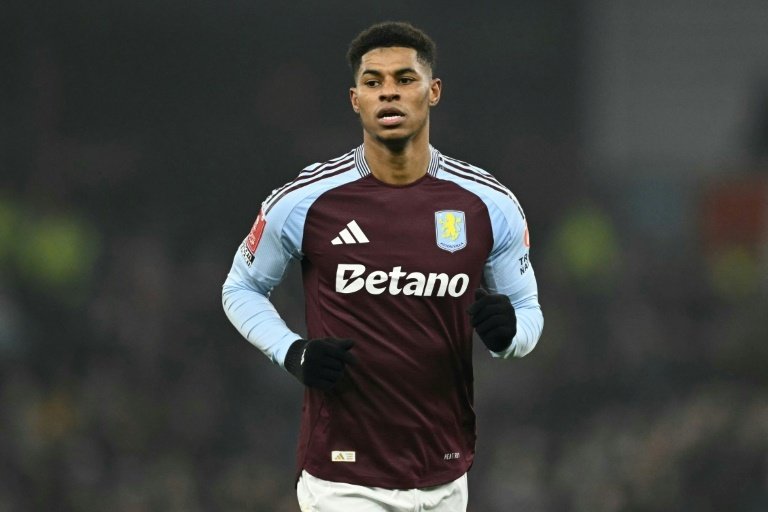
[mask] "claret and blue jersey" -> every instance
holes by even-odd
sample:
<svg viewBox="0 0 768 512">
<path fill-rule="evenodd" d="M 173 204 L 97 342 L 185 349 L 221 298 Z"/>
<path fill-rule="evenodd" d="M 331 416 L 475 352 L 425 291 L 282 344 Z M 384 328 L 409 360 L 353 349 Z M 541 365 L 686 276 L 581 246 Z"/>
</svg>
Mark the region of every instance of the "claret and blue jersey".
<svg viewBox="0 0 768 512">
<path fill-rule="evenodd" d="M 239 248 L 222 293 L 225 310 L 238 331 L 280 366 L 292 342 L 300 338 L 336 337 L 356 340 L 352 350 L 357 360 L 338 389 L 333 394 L 306 388 L 298 451 L 298 467 L 322 479 L 386 488 L 410 488 L 437 485 L 459 478 L 470 466 L 474 456 L 475 418 L 473 407 L 472 330 L 467 310 L 479 285 L 509 296 L 517 314 L 518 332 L 510 347 L 495 357 L 523 356 L 535 347 L 543 325 L 534 273 L 530 263 L 527 221 L 515 197 L 488 172 L 445 156 L 433 148 L 427 174 L 407 186 L 386 185 L 371 174 L 361 146 L 338 158 L 309 167 L 266 199 L 252 229 Z M 270 291 L 278 285 L 291 258 L 301 260 L 305 296 L 307 333 L 304 337 L 290 330 L 268 300 Z"/>
</svg>

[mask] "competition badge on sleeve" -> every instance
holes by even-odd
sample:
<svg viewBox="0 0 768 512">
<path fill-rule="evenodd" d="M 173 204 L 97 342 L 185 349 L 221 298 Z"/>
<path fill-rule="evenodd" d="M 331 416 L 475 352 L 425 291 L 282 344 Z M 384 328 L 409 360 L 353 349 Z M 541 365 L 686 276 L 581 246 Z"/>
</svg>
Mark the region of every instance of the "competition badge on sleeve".
<svg viewBox="0 0 768 512">
<path fill-rule="evenodd" d="M 241 245 L 241 253 L 246 262 L 249 267 L 254 259 L 254 255 L 262 236 L 266 222 L 263 211 L 261 210 L 249 233 Z"/>
<path fill-rule="evenodd" d="M 524 244 L 526 248 L 530 248 L 530 236 L 527 221 L 525 223 L 524 240 Z"/>
<path fill-rule="evenodd" d="M 449 252 L 455 252 L 466 247 L 467 243 L 465 215 L 462 211 L 447 210 L 435 212 L 436 243 L 438 247 Z"/>
</svg>

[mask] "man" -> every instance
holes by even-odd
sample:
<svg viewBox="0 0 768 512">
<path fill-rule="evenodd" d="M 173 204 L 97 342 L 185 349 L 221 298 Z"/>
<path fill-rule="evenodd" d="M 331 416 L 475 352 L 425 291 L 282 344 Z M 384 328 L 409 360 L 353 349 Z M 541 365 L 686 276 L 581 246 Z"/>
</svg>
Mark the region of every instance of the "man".
<svg viewBox="0 0 768 512">
<path fill-rule="evenodd" d="M 429 110 L 440 101 L 442 81 L 433 77 L 436 47 L 429 37 L 409 24 L 389 22 L 371 26 L 351 43 L 348 56 L 356 85 L 349 90 L 352 109 L 361 117 L 363 144 L 341 157 L 308 167 L 264 201 L 253 228 L 240 247 L 222 291 L 226 314 L 244 336 L 306 386 L 297 460 L 297 494 L 303 511 L 376 510 L 465 510 L 467 502 L 466 474 L 473 461 L 475 437 L 473 402 L 472 342 L 473 327 L 494 357 L 521 357 L 532 351 L 544 326 L 530 260 L 527 221 L 514 195 L 487 172 L 441 154 L 429 144 Z M 302 262 L 308 336 L 304 339 L 286 326 L 268 299 L 292 257 Z"/>
</svg>

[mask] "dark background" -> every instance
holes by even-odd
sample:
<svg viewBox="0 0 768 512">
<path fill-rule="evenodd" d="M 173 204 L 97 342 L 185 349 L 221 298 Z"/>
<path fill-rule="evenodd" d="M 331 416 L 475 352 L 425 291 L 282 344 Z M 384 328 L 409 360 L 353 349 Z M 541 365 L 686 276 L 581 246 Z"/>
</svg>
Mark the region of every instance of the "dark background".
<svg viewBox="0 0 768 512">
<path fill-rule="evenodd" d="M 0 511 L 40 510 L 85 511 L 297 510 L 292 481 L 301 387 L 239 336 L 222 311 L 219 292 L 234 255 L 268 193 L 310 163 L 339 156 L 361 142 L 361 130 L 347 100 L 351 79 L 343 54 L 356 33 L 377 20 L 405 19 L 426 30 L 439 44 L 437 75 L 444 80 L 443 100 L 433 112 L 431 143 L 445 153 L 488 169 L 516 193 L 528 215 L 545 328 L 537 350 L 522 360 L 496 361 L 476 349 L 476 406 L 479 419 L 478 455 L 470 476 L 470 511 L 760 511 L 768 509 L 768 206 L 766 158 L 768 154 L 767 5 L 763 2 L 619 1 L 389 2 L 21 1 L 10 1 L 0 13 Z M 299 275 L 295 266 L 273 300 L 289 324 L 301 333 L 303 311 Z"/>
</svg>

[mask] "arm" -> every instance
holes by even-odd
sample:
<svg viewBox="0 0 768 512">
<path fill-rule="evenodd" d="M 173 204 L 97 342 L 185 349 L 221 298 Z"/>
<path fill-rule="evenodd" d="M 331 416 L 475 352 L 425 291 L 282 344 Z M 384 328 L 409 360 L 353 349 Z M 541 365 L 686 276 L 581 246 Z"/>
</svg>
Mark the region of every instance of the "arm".
<svg viewBox="0 0 768 512">
<path fill-rule="evenodd" d="M 288 350 L 293 342 L 302 338 L 288 328 L 268 298 L 272 290 L 282 279 L 286 268 L 290 260 L 299 256 L 297 241 L 294 230 L 285 230 L 285 220 L 278 211 L 268 217 L 260 213 L 251 231 L 239 248 L 222 289 L 222 301 L 225 312 L 231 322 L 248 341 L 258 348 L 276 364 L 283 366 Z"/>
<path fill-rule="evenodd" d="M 243 336 L 277 364 L 284 368 L 306 386 L 328 391 L 332 390 L 344 375 L 346 366 L 355 362 L 354 356 L 348 352 L 353 345 L 353 341 L 330 338 L 305 340 L 288 328 L 268 298 L 272 290 L 281 280 L 290 258 L 301 258 L 300 250 L 303 220 L 297 220 L 298 216 L 281 216 L 282 211 L 279 207 L 266 219 L 261 211 L 249 234 L 240 246 L 222 290 L 223 307 L 229 319 Z"/>
<path fill-rule="evenodd" d="M 507 298 L 513 309 L 511 313 L 513 338 L 506 347 L 499 350 L 490 349 L 493 356 L 502 358 L 522 357 L 531 352 L 536 345 L 543 329 L 543 315 L 538 300 L 538 289 L 529 254 L 529 239 L 526 220 L 523 216 L 522 211 L 512 197 L 507 200 L 494 204 L 495 208 L 489 208 L 494 228 L 494 247 L 485 265 L 484 276 L 491 298 L 497 294 Z M 493 300 L 479 297 L 479 301 L 496 302 L 497 298 Z"/>
</svg>

